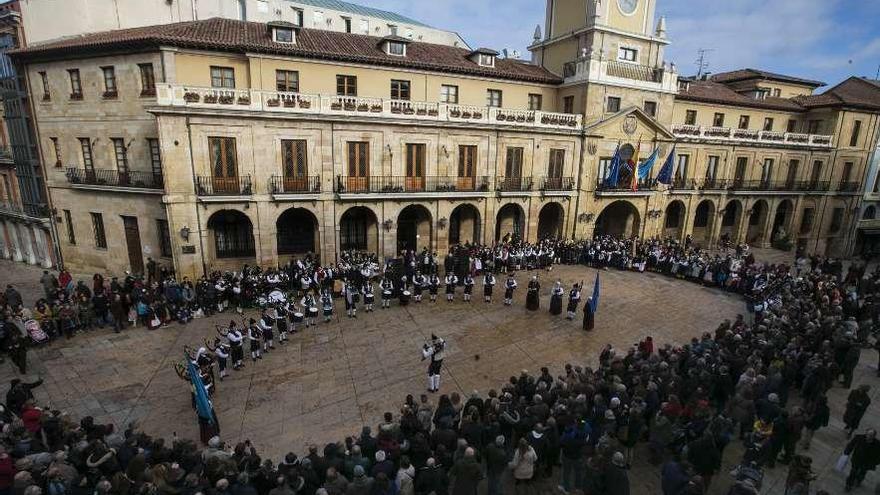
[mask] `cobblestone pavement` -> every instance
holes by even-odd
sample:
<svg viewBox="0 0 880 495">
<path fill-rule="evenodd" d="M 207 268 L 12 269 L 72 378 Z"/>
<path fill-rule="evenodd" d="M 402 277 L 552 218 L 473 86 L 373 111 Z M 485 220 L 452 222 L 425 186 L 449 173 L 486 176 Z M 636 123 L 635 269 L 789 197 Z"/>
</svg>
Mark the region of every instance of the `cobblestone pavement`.
<svg viewBox="0 0 880 495">
<path fill-rule="evenodd" d="M 274 460 L 290 450 L 302 454 L 307 444 L 334 441 L 359 432 L 362 425 L 376 425 L 385 411 L 396 412 L 406 394 L 420 394 L 425 388 L 425 365 L 418 350 L 432 331 L 447 339 L 450 348 L 443 369 L 442 393 L 480 391 L 496 388 L 524 368 L 533 373 L 546 364 L 557 375 L 566 362 L 596 365 L 600 349 L 608 342 L 621 349 L 651 334 L 657 343 L 683 343 L 746 309 L 739 296 L 658 275 L 603 271 L 602 300 L 593 333 L 580 331 L 580 321 L 571 322 L 547 313 L 549 287 L 559 277 L 567 288 L 583 280 L 590 292 L 596 271 L 583 267 L 562 266 L 540 274 L 545 294 L 540 312 L 525 311 L 525 271 L 518 276 L 521 284 L 514 307 L 505 308 L 497 298 L 492 304 L 437 301 L 360 314 L 356 321 L 343 317 L 295 335 L 289 343 L 219 383 L 215 403 L 224 439 L 232 442 L 247 438 Z M 187 384 L 179 379 L 170 365 L 181 360 L 183 345 L 197 346 L 214 332 L 214 325 L 238 316 L 227 314 L 153 331 L 133 327 L 119 334 L 102 329 L 30 351 L 29 378 L 43 377 L 47 382 L 36 391 L 38 401 L 79 416 L 92 415 L 99 422 L 113 422 L 119 427 L 136 420 L 149 434 L 170 437 L 173 432 L 192 438 L 199 436 Z M 840 493 L 844 477 L 831 469 L 845 442 L 841 419 L 847 391 L 837 388 L 831 391 L 832 424 L 816 434 L 810 453 L 821 478 L 815 484 Z M 39 296 L 39 269 L 0 261 L 3 283 L 14 282 L 28 302 Z M 630 473 L 634 494 L 659 494 L 659 468 L 637 461 Z M 768 472 L 763 493 L 782 493 L 787 469 L 782 466 Z M 875 354 L 867 350 L 854 383 L 873 383 Z M 725 494 L 730 479 L 725 470 L 715 479 L 710 494 Z M 725 452 L 726 470 L 741 458 L 741 448 L 736 441 Z M 16 375 L 10 364 L 0 365 L 0 384 Z M 869 412 L 863 423 L 874 427 L 877 417 Z M 637 453 L 637 459 L 647 459 L 647 451 Z M 865 485 L 875 483 L 871 473 Z"/>
</svg>

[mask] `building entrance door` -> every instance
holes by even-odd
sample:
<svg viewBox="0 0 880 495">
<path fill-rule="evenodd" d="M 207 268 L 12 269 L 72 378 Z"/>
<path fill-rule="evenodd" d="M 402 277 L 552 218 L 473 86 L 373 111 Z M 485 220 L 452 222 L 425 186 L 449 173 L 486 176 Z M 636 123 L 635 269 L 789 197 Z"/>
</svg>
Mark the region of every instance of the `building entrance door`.
<svg viewBox="0 0 880 495">
<path fill-rule="evenodd" d="M 137 218 L 129 216 L 122 216 L 127 247 L 130 265 L 132 273 L 139 274 L 143 274 L 144 268 L 141 243 Z"/>
</svg>

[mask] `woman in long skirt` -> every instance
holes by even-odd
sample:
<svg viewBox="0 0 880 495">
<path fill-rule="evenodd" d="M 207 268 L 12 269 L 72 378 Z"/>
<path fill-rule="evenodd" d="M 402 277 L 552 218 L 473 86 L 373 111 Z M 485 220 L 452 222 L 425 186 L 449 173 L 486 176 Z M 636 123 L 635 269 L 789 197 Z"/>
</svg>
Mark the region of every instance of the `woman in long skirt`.
<svg viewBox="0 0 880 495">
<path fill-rule="evenodd" d="M 526 308 L 531 311 L 535 311 L 539 309 L 540 304 L 539 299 L 540 284 L 536 275 L 535 275 L 529 283 L 527 291 Z"/>
<path fill-rule="evenodd" d="M 563 299 L 564 291 L 561 281 L 557 280 L 551 292 L 551 296 L 549 312 L 554 315 L 560 315 L 562 312 Z"/>
</svg>

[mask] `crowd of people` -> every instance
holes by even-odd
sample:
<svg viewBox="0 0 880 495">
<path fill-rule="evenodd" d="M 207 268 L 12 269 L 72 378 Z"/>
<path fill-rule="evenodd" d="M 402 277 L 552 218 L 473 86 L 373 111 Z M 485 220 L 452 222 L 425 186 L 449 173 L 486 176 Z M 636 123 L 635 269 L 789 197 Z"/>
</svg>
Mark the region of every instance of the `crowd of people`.
<svg viewBox="0 0 880 495">
<path fill-rule="evenodd" d="M 750 313 L 719 325 L 684 345 L 655 344 L 650 335 L 626 349 L 603 348 L 596 367 L 570 363 L 555 377 L 546 367 L 534 375 L 526 371 L 487 393 L 408 397 L 376 426 L 331 444 L 285 455 L 277 464 L 262 458 L 250 442 L 228 445 L 213 436 L 202 449 L 193 441 L 176 438 L 168 445 L 131 427 L 122 432 L 85 417 L 79 424 L 62 412 L 36 407 L 32 390 L 40 384 L 12 381 L 1 420 L 0 489 L 20 495 L 109 494 L 306 495 L 472 495 L 485 478 L 489 495 L 506 493 L 511 479 L 516 494 L 530 494 L 558 483 L 561 493 L 629 495 L 631 463 L 650 461 L 660 470 L 663 495 L 700 495 L 713 484 L 728 484 L 731 495 L 757 495 L 765 470 L 787 465 L 786 494 L 807 495 L 814 477 L 809 454 L 814 433 L 829 424 L 828 390 L 834 387 L 850 388 L 840 441 L 846 491 L 856 487 L 880 462 L 880 441 L 873 430 L 860 430 L 860 421 L 870 406 L 869 384 L 853 383 L 861 349 L 871 341 L 880 310 L 880 272 L 868 273 L 854 264 L 845 275 L 837 260 L 803 257 L 793 266 L 758 263 L 744 246 L 724 253 L 709 253 L 687 241 L 599 238 L 589 241 L 508 242 L 493 246 L 459 246 L 441 261 L 434 253 L 410 253 L 382 264 L 375 256 L 346 252 L 337 264 L 325 266 L 308 257 L 278 269 L 243 268 L 238 274 L 215 273 L 194 283 L 165 276 L 106 281 L 96 275 L 91 287 L 70 280 L 47 283 L 44 303 L 57 308 L 101 294 L 122 306 L 100 321 L 119 329 L 131 322 L 149 327 L 157 314 L 162 325 L 175 320 L 185 323 L 179 308 L 206 315 L 247 306 L 266 306 L 271 320 L 259 319 L 254 328 L 278 332 L 279 291 L 286 302 L 338 292 L 350 304 L 350 285 L 365 297 L 364 285 L 372 279 L 391 285 L 396 296 L 415 287 L 415 277 L 454 274 L 453 297 L 466 278 L 553 268 L 554 263 L 579 263 L 601 268 L 652 271 L 744 294 Z M 741 442 L 743 452 L 729 482 L 721 471 L 723 454 L 733 442 Z M 7 290 L 3 301 L 6 319 L 24 316 L 22 302 Z M 67 324 L 53 316 L 46 331 L 70 335 Z"/>
</svg>

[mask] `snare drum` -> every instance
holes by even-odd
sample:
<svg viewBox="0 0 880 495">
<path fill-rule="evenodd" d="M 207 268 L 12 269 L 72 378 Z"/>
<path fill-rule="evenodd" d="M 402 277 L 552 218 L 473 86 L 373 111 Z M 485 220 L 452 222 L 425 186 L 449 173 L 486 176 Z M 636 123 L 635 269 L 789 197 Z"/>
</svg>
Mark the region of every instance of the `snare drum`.
<svg viewBox="0 0 880 495">
<path fill-rule="evenodd" d="M 304 314 L 299 312 L 295 312 L 294 314 L 293 312 L 293 321 L 295 324 L 298 323 L 302 323 L 304 320 Z"/>
<path fill-rule="evenodd" d="M 408 305 L 409 302 L 411 297 L 411 293 L 409 291 L 405 290 L 401 292 L 400 299 L 400 305 L 404 306 Z"/>
<path fill-rule="evenodd" d="M 310 307 L 308 311 L 309 311 L 309 316 L 312 317 L 316 317 L 318 314 L 318 308 L 316 307 Z"/>
<path fill-rule="evenodd" d="M 388 290 L 384 290 L 382 296 L 383 299 L 388 300 L 392 298 L 392 291 Z"/>
</svg>

